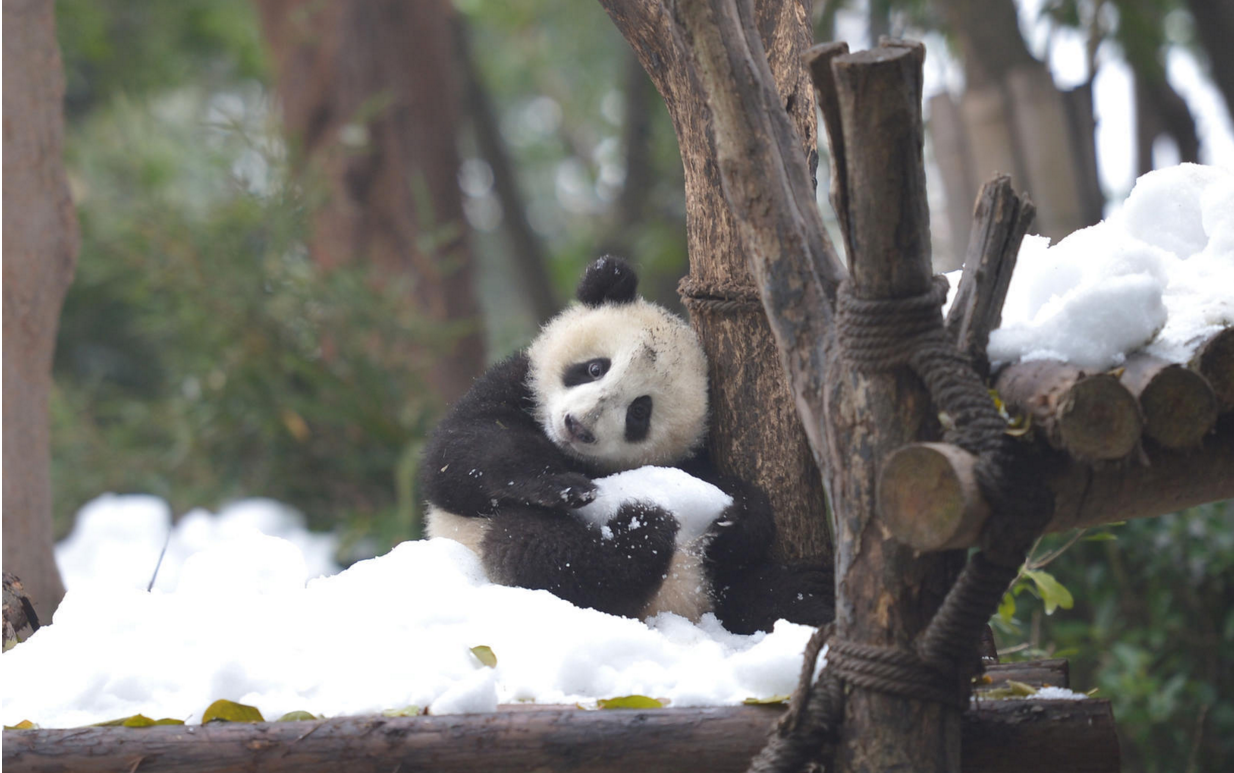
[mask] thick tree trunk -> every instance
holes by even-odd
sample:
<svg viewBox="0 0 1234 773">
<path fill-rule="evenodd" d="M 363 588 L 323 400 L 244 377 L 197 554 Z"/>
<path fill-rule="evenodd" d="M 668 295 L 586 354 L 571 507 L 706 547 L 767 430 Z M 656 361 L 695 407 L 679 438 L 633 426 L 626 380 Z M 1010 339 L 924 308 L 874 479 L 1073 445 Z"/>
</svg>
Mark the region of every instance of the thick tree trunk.
<svg viewBox="0 0 1234 773">
<path fill-rule="evenodd" d="M 721 189 L 709 111 L 694 66 L 673 29 L 672 15 L 661 0 L 600 0 L 632 48 L 666 102 L 676 132 L 684 167 L 688 242 L 692 271 L 682 287 L 710 365 L 712 420 L 710 449 L 722 469 L 760 485 L 770 496 L 780 530 L 779 551 L 785 559 L 809 558 L 830 562 L 823 485 L 786 383 L 772 336 L 758 301 L 739 234 Z M 809 3 L 804 0 L 762 0 L 756 3 L 757 27 L 769 57 L 781 101 L 799 134 L 800 152 L 810 160 L 811 171 L 817 160 L 813 94 L 800 57 L 810 44 Z"/>
<path fill-rule="evenodd" d="M 973 176 L 965 186 L 948 185 L 949 191 L 974 190 L 996 173 L 1011 174 L 1016 188 L 1026 190 L 1039 205 L 1037 224 L 1039 232 L 1057 240 L 1078 229 L 1098 221 L 1103 207 L 1094 159 L 1079 134 L 1091 119 L 1073 115 L 1075 104 L 1084 102 L 1056 89 L 1046 66 L 1031 56 L 1020 33 L 1014 3 L 1009 0 L 933 0 L 960 44 L 968 83 L 960 104 L 969 156 L 966 167 Z M 972 201 L 953 195 L 947 207 L 962 209 L 950 219 L 957 223 L 971 211 Z M 936 144 L 947 148 L 954 141 L 940 134 L 946 126 L 932 127 Z M 963 244 L 967 234 L 960 233 L 956 243 Z"/>
<path fill-rule="evenodd" d="M 456 61 L 448 0 L 422 0 L 418 2 L 341 0 L 324 4 L 310 0 L 258 0 L 263 29 L 273 56 L 286 129 L 306 180 L 323 177 L 327 199 L 315 212 L 309 250 L 317 263 L 326 268 L 367 260 L 383 277 L 411 277 L 416 304 L 428 320 L 461 325 L 465 330 L 453 341 L 452 356 L 439 360 L 429 378 L 443 399 L 452 400 L 462 394 L 484 366 L 483 342 L 458 181 L 459 160 L 456 145 L 460 113 L 457 88 L 452 77 Z"/>
<path fill-rule="evenodd" d="M 21 579 L 40 619 L 49 621 L 65 590 L 54 562 L 49 469 L 48 393 L 51 386 L 51 368 L 60 308 L 74 272 L 78 248 L 78 228 L 62 159 L 64 77 L 57 43 L 52 0 L 5 0 L 3 47 L 3 211 L 3 566 Z"/>
</svg>

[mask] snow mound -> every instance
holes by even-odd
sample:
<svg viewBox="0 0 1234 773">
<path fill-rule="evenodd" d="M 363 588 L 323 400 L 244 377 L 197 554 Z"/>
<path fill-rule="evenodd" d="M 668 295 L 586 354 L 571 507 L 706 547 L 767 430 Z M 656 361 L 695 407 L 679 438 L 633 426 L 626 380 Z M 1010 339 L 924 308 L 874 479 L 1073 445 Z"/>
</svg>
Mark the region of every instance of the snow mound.
<svg viewBox="0 0 1234 773">
<path fill-rule="evenodd" d="M 1128 354 L 1141 349 L 1173 362 L 1187 361 L 1200 343 L 1234 321 L 1234 172 L 1214 167 L 1184 164 L 1142 175 L 1123 208 L 1106 221 L 1073 233 L 1051 247 L 1045 237 L 1029 236 L 1024 240 L 1003 311 L 1001 327 L 990 335 L 988 354 L 994 364 L 1043 359 L 1064 360 L 1090 370 L 1104 370 L 1121 364 Z M 949 274 L 954 287 L 960 274 Z"/>
<path fill-rule="evenodd" d="M 300 587 L 311 577 L 334 574 L 340 570 L 334 559 L 338 541 L 334 536 L 308 532 L 302 515 L 292 508 L 269 499 L 248 499 L 226 506 L 216 515 L 199 508 L 184 515 L 173 529 L 171 510 L 165 501 L 155 496 L 105 494 L 84 505 L 77 515 L 74 529 L 55 549 L 55 558 L 67 589 L 99 584 L 145 589 L 153 576 L 165 543 L 167 548 L 153 588 L 170 593 L 182 583 L 204 583 L 205 588 L 223 582 L 254 588 L 289 581 Z"/>
<path fill-rule="evenodd" d="M 197 566 L 185 565 L 175 592 L 147 591 L 129 584 L 83 582 L 72 585 L 52 622 L 0 659 L 0 701 L 5 725 L 28 719 L 44 727 L 73 727 L 137 714 L 198 721 L 209 703 L 221 697 L 256 706 L 269 719 L 297 709 L 329 716 L 367 714 L 414 705 L 439 713 L 487 711 L 508 702 L 571 703 L 632 694 L 669 699 L 676 706 L 739 704 L 744 699 L 792 692 L 810 627 L 780 622 L 771 634 L 732 635 L 709 614 L 697 625 L 667 612 L 645 623 L 576 607 L 546 592 L 489 584 L 475 554 L 458 543 L 444 539 L 403 543 L 384 556 L 357 563 L 339 575 L 302 582 L 303 567 L 290 559 L 288 543 L 267 537 L 220 545 Z M 470 650 L 479 645 L 489 645 L 498 659 L 495 669 L 482 665 Z M 157 505 L 148 500 L 126 502 L 152 521 L 160 522 Z"/>
<path fill-rule="evenodd" d="M 646 466 L 594 480 L 598 488 L 595 500 L 575 512 L 598 527 L 604 527 L 612 519 L 623 504 L 634 501 L 656 505 L 673 514 L 680 523 L 676 541 L 679 546 L 690 544 L 704 534 L 710 526 L 732 502 L 732 498 L 715 486 L 676 468 Z"/>
</svg>

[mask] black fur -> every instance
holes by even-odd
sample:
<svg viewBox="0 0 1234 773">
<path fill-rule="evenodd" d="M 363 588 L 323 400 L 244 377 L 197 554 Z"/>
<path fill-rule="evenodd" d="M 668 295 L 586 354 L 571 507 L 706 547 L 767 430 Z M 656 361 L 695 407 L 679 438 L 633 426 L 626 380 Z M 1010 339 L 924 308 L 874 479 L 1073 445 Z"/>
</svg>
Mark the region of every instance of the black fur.
<svg viewBox="0 0 1234 773">
<path fill-rule="evenodd" d="M 609 525 L 614 537 L 606 539 L 571 511 L 595 498 L 593 478 L 603 474 L 562 451 L 545 436 L 534 415 L 533 399 L 527 385 L 528 359 L 522 352 L 492 367 L 448 413 L 427 444 L 422 471 L 422 487 L 429 502 L 458 515 L 491 519 L 480 556 L 487 572 L 498 583 L 547 590 L 578 605 L 635 617 L 659 587 L 675 547 L 676 519 L 662 509 L 639 504 L 625 505 Z M 703 453 L 679 465 L 684 471 L 716 485 L 734 498 L 733 504 L 713 525 L 704 563 L 712 584 L 716 615 L 728 630 L 739 634 L 768 629 L 778 618 L 819 625 L 833 616 L 828 574 L 818 569 L 791 569 L 773 564 L 768 557 L 776 529 L 767 497 L 756 488 L 717 473 Z M 630 528 L 635 517 L 640 527 Z"/>
<path fill-rule="evenodd" d="M 637 275 L 625 260 L 611 256 L 606 256 L 591 263 L 587 268 L 577 288 L 576 295 L 579 301 L 588 306 L 598 306 L 606 302 L 621 304 L 632 302 L 636 297 L 638 281 Z"/>
<path fill-rule="evenodd" d="M 490 519 L 481 547 L 481 560 L 490 578 L 499 583 L 549 591 L 578 605 L 627 616 L 638 616 L 660 587 L 676 547 L 677 519 L 661 508 L 640 503 L 626 503 L 608 525 L 612 535 L 606 538 L 572 511 L 596 498 L 594 479 L 606 473 L 556 447 L 535 418 L 535 402 L 528 385 L 529 357 L 521 352 L 490 368 L 444 417 L 427 444 L 421 469 L 422 489 L 428 502 L 458 516 Z M 733 498 L 733 503 L 712 525 L 702 561 L 711 587 L 714 612 L 727 629 L 739 634 L 768 629 L 779 618 L 818 626 L 834 617 L 830 574 L 815 567 L 782 567 L 770 559 L 776 529 L 768 499 L 759 489 L 717 472 L 703 451 L 677 465 L 687 473 L 714 484 Z M 584 304 L 623 303 L 633 300 L 638 278 L 624 261 L 608 257 L 590 265 L 577 290 Z M 632 441 L 646 435 L 653 411 L 640 412 L 627 418 L 626 435 Z M 565 378 L 590 379 L 586 370 Z"/>
</svg>

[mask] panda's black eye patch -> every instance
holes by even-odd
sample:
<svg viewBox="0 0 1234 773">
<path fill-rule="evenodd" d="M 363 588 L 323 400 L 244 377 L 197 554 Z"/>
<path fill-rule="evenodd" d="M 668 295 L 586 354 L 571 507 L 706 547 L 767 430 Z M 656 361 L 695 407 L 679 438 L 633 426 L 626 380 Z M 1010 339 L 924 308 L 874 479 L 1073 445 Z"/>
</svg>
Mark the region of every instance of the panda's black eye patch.
<svg viewBox="0 0 1234 773">
<path fill-rule="evenodd" d="M 643 395 L 632 401 L 627 410 L 625 433 L 626 442 L 638 442 L 646 439 L 649 433 L 653 406 L 652 397 L 648 395 Z"/>
<path fill-rule="evenodd" d="M 607 373 L 611 365 L 611 360 L 607 358 L 598 358 L 574 364 L 567 367 L 563 375 L 563 384 L 567 387 L 572 387 L 599 380 Z"/>
</svg>

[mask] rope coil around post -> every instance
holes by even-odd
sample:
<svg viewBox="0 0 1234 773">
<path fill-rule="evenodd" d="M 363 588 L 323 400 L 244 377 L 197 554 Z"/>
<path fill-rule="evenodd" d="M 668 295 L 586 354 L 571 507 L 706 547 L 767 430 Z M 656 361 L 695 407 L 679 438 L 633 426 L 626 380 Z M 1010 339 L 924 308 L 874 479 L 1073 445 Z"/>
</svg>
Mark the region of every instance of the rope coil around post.
<svg viewBox="0 0 1234 773">
<path fill-rule="evenodd" d="M 809 679 L 817 654 L 833 628 L 819 629 L 807 650 L 803 674 L 788 713 L 749 770 L 754 773 L 799 771 L 811 759 L 829 763 L 841 718 L 844 683 L 901 696 L 963 708 L 968 705 L 972 678 L 982 667 L 976 651 L 980 635 L 1031 546 L 1052 515 L 1053 503 L 1048 491 L 1027 474 L 1026 448 L 1005 433 L 1006 425 L 984 383 L 968 359 L 947 336 L 940 311 L 949 289 L 946 277 L 935 276 L 927 293 L 900 299 L 860 299 L 848 282 L 840 284 L 837 295 L 836 336 L 842 357 L 860 370 L 879 371 L 908 366 L 922 379 L 936 408 L 951 417 L 953 426 L 943 438 L 977 456 L 977 482 L 993 513 L 981 535 L 979 552 L 972 556 L 912 649 L 828 639 L 828 666 L 811 687 Z"/>
<path fill-rule="evenodd" d="M 683 303 L 691 313 L 732 314 L 746 313 L 763 314 L 763 309 L 760 296 L 756 288 L 751 284 L 735 281 L 704 282 L 687 275 L 679 282 L 678 291 Z"/>
</svg>

